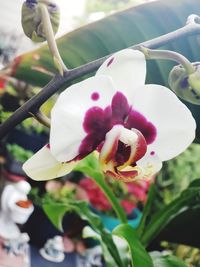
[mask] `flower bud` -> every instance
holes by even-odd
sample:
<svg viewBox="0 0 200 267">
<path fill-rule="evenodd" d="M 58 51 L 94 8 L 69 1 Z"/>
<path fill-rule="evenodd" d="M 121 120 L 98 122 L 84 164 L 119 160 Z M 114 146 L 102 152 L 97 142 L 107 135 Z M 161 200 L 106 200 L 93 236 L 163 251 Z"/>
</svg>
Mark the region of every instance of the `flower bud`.
<svg viewBox="0 0 200 267">
<path fill-rule="evenodd" d="M 200 62 L 196 62 L 191 64 L 194 66 L 195 70 L 193 73 L 189 74 L 187 72 L 181 65 L 175 66 L 171 71 L 169 75 L 169 79 L 168 81 L 171 88 L 177 95 L 178 96 L 182 99 L 193 104 L 200 105 Z"/>
<path fill-rule="evenodd" d="M 53 0 L 26 0 L 23 4 L 21 14 L 22 25 L 24 32 L 32 41 L 37 42 L 42 42 L 46 40 L 45 33 L 44 29 L 43 28 L 41 12 L 39 5 L 42 4 L 46 5 L 54 33 L 55 35 L 57 31 L 58 30 L 60 17 L 60 12 L 59 8 L 55 3 Z"/>
</svg>

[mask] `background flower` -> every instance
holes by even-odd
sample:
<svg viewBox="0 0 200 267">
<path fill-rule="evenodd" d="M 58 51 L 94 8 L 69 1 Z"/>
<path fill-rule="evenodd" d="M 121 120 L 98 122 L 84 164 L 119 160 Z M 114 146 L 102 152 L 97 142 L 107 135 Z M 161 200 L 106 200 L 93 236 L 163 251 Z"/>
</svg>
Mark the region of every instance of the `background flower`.
<svg viewBox="0 0 200 267">
<path fill-rule="evenodd" d="M 133 209 L 137 207 L 139 203 L 144 204 L 146 200 L 147 196 L 148 189 L 150 185 L 150 183 L 151 182 L 142 180 L 143 181 L 129 183 L 125 184 L 121 182 L 119 182 L 109 178 L 107 178 L 106 181 L 110 188 L 112 189 L 120 203 L 124 209 L 127 214 L 133 213 Z M 114 216 L 114 212 L 112 211 L 112 207 L 110 203 L 108 201 L 106 197 L 95 182 L 91 178 L 87 177 L 82 179 L 81 180 L 79 184 L 81 188 L 83 188 L 87 194 L 89 202 L 91 206 L 100 211 L 106 212 L 106 213 L 110 215 L 110 214 Z"/>
</svg>

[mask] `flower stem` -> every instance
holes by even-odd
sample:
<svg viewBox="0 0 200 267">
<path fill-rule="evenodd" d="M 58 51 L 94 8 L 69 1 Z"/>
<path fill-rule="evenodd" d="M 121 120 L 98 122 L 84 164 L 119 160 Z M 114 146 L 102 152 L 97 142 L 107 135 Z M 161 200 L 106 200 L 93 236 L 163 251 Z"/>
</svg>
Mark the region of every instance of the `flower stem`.
<svg viewBox="0 0 200 267">
<path fill-rule="evenodd" d="M 103 177 L 100 179 L 96 179 L 96 177 L 95 176 L 95 181 L 104 193 L 106 197 L 112 206 L 112 207 L 121 223 L 127 223 L 127 217 L 123 209 L 119 203 L 119 202 L 109 187 L 105 182 L 105 177 Z"/>
<path fill-rule="evenodd" d="M 39 7 L 41 14 L 43 27 L 45 34 L 46 39 L 51 53 L 53 58 L 54 63 L 60 74 L 63 76 L 63 73 L 67 71 L 68 70 L 62 59 L 58 50 L 54 35 L 54 34 L 51 22 L 47 8 L 45 4 L 41 3 L 39 3 Z"/>
<path fill-rule="evenodd" d="M 155 198 L 156 190 L 155 186 L 153 183 L 150 188 L 148 193 L 147 202 L 145 204 L 144 209 L 143 211 L 141 220 L 137 228 L 136 229 L 137 232 L 139 237 L 141 237 L 145 231 L 145 229 L 147 218 L 150 214 L 153 203 Z"/>
<path fill-rule="evenodd" d="M 32 116 L 39 122 L 45 126 L 49 128 L 50 128 L 50 119 L 40 111 L 38 111 L 38 112 L 34 114 L 35 113 L 29 112 L 31 115 Z"/>
<path fill-rule="evenodd" d="M 173 51 L 167 50 L 155 50 L 147 48 L 143 46 L 142 46 L 138 48 L 140 49 L 139 50 L 145 54 L 146 59 L 165 59 L 174 61 L 182 65 L 185 69 L 188 74 L 191 74 L 195 72 L 195 69 L 191 62 L 185 57 L 181 54 Z"/>
<path fill-rule="evenodd" d="M 109 186 L 106 184 L 104 175 L 99 167 L 99 163 L 98 158 L 97 158 L 91 153 L 92 154 L 88 156 L 77 165 L 74 170 L 82 172 L 86 174 L 93 180 L 94 180 L 99 187 L 105 195 L 108 200 L 112 206 L 112 207 L 121 223 L 127 223 L 127 217 L 117 198 L 115 196 Z"/>
</svg>

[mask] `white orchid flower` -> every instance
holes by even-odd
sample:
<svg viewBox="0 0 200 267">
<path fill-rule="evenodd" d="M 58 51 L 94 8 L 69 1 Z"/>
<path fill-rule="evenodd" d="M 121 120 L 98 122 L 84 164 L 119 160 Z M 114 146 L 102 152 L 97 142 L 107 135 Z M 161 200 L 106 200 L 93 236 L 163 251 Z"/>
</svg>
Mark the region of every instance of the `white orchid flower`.
<svg viewBox="0 0 200 267">
<path fill-rule="evenodd" d="M 151 84 L 145 85 L 146 69 L 146 62 L 143 53 L 135 50 L 125 49 L 108 58 L 100 67 L 95 76 L 73 85 L 61 93 L 52 110 L 51 116 L 50 147 L 45 146 L 24 164 L 24 171 L 32 178 L 38 180 L 44 180 L 59 177 L 71 171 L 77 162 L 95 150 L 99 152 L 99 161 L 105 174 L 126 182 L 138 179 L 151 177 L 161 169 L 162 162 L 177 156 L 189 146 L 195 137 L 196 124 L 189 109 L 178 99 L 176 95 L 167 88 L 160 85 Z"/>
</svg>

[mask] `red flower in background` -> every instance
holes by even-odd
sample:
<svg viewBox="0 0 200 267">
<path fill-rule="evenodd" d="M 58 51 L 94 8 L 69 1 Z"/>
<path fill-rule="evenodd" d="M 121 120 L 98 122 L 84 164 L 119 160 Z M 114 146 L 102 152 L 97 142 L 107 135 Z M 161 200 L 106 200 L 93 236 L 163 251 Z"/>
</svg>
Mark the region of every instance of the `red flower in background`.
<svg viewBox="0 0 200 267">
<path fill-rule="evenodd" d="M 0 95 L 5 88 L 6 83 L 5 80 L 0 78 Z"/>
<path fill-rule="evenodd" d="M 129 183 L 127 184 L 128 192 L 134 195 L 138 201 L 140 201 L 144 203 L 146 202 L 147 196 L 147 192 L 150 186 L 151 182 L 149 181 L 144 181 L 140 180 L 137 184 L 136 182 L 134 183 Z"/>
<path fill-rule="evenodd" d="M 126 184 L 122 184 L 117 182 L 111 181 L 113 182 L 109 183 L 109 180 L 107 181 L 110 187 L 115 191 L 117 198 L 118 198 L 121 205 L 124 209 L 127 214 L 130 214 L 133 210 L 133 209 L 137 207 L 137 203 L 140 202 L 145 203 L 147 196 L 147 192 L 149 188 L 150 184 L 150 181 L 144 181 L 134 182 Z M 112 210 L 112 206 L 111 205 L 104 194 L 95 182 L 90 178 L 85 178 L 80 181 L 79 186 L 84 189 L 87 194 L 88 199 L 91 205 L 95 208 L 100 211 L 104 211 L 104 212 Z"/>
<path fill-rule="evenodd" d="M 135 207 L 136 209 L 136 203 L 132 202 L 134 201 L 125 200 L 121 200 L 120 205 L 121 203 L 121 205 L 124 209 L 127 214 L 133 213 L 132 212 Z"/>
<path fill-rule="evenodd" d="M 93 207 L 101 211 L 107 211 L 112 209 L 112 207 L 110 203 L 108 201 L 104 194 L 92 179 L 88 178 L 85 178 L 80 181 L 80 185 L 87 193 L 89 200 L 89 201 Z"/>
</svg>

